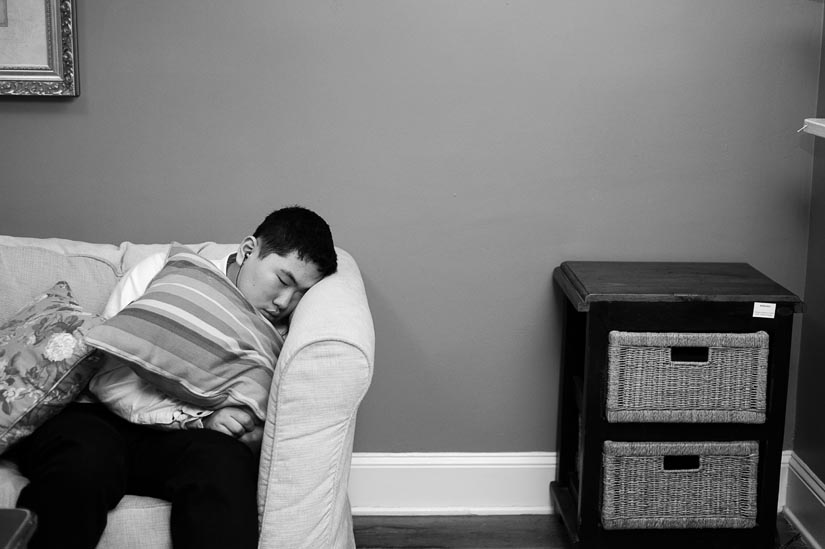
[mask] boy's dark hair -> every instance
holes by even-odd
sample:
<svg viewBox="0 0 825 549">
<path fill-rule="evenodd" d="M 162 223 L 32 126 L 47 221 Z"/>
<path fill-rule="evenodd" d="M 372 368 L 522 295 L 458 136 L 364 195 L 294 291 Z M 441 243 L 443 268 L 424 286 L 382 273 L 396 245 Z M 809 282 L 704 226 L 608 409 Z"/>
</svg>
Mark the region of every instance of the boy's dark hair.
<svg viewBox="0 0 825 549">
<path fill-rule="evenodd" d="M 275 253 L 285 256 L 295 251 L 301 260 L 314 263 L 323 277 L 327 276 L 337 271 L 337 258 L 330 229 L 326 221 L 317 214 L 301 206 L 291 206 L 274 211 L 268 215 L 255 231 L 253 235 L 260 242 L 260 253 L 262 257 Z"/>
</svg>

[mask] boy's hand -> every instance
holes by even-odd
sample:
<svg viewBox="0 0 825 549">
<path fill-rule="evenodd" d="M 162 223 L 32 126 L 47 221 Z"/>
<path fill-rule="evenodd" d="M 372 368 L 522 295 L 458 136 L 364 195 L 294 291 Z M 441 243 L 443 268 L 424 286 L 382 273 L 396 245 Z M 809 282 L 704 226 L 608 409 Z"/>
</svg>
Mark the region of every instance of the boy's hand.
<svg viewBox="0 0 825 549">
<path fill-rule="evenodd" d="M 259 424 L 254 427 L 253 430 L 247 432 L 238 439 L 245 444 L 256 453 L 260 451 L 262 440 L 264 426 Z"/>
<path fill-rule="evenodd" d="M 219 409 L 204 419 L 203 423 L 204 427 L 210 429 L 218 431 L 236 438 L 241 438 L 246 434 L 254 430 L 258 422 L 254 415 L 249 411 L 243 408 L 237 407 L 225 407 Z"/>
</svg>

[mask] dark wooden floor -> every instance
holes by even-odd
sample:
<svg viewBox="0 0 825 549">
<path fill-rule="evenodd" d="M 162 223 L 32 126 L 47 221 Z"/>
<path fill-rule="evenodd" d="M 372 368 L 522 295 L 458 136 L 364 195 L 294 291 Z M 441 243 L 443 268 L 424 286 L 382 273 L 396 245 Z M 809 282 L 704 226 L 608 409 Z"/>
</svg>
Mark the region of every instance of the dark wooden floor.
<svg viewBox="0 0 825 549">
<path fill-rule="evenodd" d="M 359 549 L 391 549 L 395 548 L 420 549 L 573 549 L 561 519 L 556 515 L 520 515 L 516 516 L 445 516 L 423 517 L 354 517 L 356 543 Z M 780 542 L 778 549 L 802 549 L 807 547 L 797 531 L 780 514 L 777 521 Z"/>
</svg>

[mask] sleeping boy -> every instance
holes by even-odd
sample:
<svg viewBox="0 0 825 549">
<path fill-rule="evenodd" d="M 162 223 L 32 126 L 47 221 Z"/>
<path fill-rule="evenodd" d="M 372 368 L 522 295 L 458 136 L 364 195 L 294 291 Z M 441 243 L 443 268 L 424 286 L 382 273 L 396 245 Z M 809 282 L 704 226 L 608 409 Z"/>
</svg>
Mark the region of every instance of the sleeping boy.
<svg viewBox="0 0 825 549">
<path fill-rule="evenodd" d="M 257 451 L 262 437 L 265 397 L 249 400 L 245 386 L 232 386 L 219 400 L 183 398 L 164 389 L 166 371 L 144 373 L 132 363 L 110 357 L 89 385 L 96 401 L 72 403 L 21 442 L 13 457 L 30 483 L 21 491 L 17 505 L 35 512 L 40 524 L 28 547 L 95 547 L 106 526 L 107 515 L 126 493 L 160 498 L 172 502 L 171 534 L 174 548 L 256 547 L 258 535 L 256 496 L 257 484 Z M 241 307 L 253 308 L 253 327 L 247 337 L 263 348 L 264 361 L 251 352 L 245 341 L 237 345 L 239 355 L 273 367 L 292 313 L 306 291 L 338 268 L 330 228 L 320 216 L 297 205 L 270 213 L 253 234 L 243 239 L 235 253 L 216 261 L 194 258 L 194 265 L 217 272 L 226 293 Z M 166 253 L 150 256 L 134 267 L 116 286 L 103 313 L 113 323 L 119 322 L 132 302 L 150 294 L 160 275 L 171 267 Z M 183 362 L 180 367 L 189 369 L 181 375 L 209 375 L 202 365 Z M 165 352 L 164 343 L 148 341 L 152 352 Z M 258 390 L 269 391 L 265 381 L 258 382 Z M 197 315 L 187 315 L 196 323 Z"/>
</svg>

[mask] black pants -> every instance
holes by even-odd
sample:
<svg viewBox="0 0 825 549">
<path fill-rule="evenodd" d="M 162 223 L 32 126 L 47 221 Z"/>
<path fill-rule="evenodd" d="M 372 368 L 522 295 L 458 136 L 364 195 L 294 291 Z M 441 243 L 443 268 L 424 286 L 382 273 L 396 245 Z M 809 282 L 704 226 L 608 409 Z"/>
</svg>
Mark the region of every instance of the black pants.
<svg viewBox="0 0 825 549">
<path fill-rule="evenodd" d="M 38 527 L 29 548 L 95 548 L 105 528 L 108 511 L 114 508 L 125 493 L 161 498 L 172 502 L 171 533 L 174 548 L 237 548 L 256 547 L 258 534 L 256 498 L 257 458 L 248 447 L 228 435 L 206 429 L 178 431 L 165 431 L 129 423 L 110 412 L 103 405 L 73 403 L 10 450 L 8 457 L 18 463 L 21 471 L 31 481 L 20 493 L 17 505 L 34 511 L 38 518 Z"/>
</svg>

